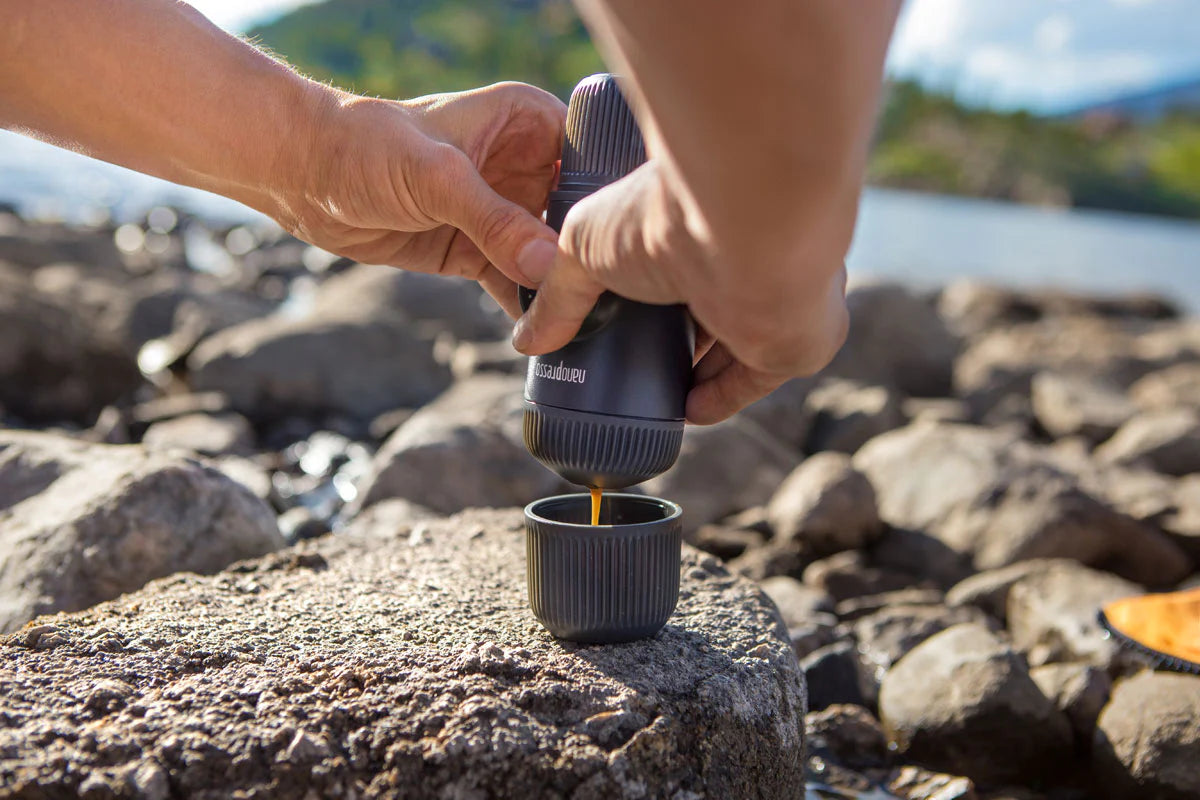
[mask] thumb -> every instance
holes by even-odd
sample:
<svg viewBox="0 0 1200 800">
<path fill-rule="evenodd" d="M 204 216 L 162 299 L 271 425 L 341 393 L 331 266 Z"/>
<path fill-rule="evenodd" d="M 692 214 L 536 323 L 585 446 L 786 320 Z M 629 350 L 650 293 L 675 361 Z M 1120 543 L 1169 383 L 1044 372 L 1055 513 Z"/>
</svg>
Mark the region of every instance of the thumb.
<svg viewBox="0 0 1200 800">
<path fill-rule="evenodd" d="M 560 253 L 557 263 L 540 286 L 533 302 L 514 328 L 513 347 L 526 355 L 539 355 L 559 349 L 569 343 L 579 330 L 580 326 L 603 292 L 603 286 L 588 275 L 574 258 Z"/>
<path fill-rule="evenodd" d="M 503 197 L 488 184 L 464 153 L 447 145 L 453 151 L 446 159 L 435 189 L 425 200 L 426 212 L 437 221 L 453 226 L 467 235 L 487 260 L 511 280 L 526 286 L 536 287 L 550 271 L 555 262 L 557 234 L 522 206 Z"/>
</svg>

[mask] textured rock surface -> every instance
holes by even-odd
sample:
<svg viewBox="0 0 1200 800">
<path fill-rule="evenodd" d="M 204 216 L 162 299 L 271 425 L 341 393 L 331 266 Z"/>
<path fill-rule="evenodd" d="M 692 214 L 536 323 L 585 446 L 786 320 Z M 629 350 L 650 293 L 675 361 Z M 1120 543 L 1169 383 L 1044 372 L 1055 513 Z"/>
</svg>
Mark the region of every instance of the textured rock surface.
<svg viewBox="0 0 1200 800">
<path fill-rule="evenodd" d="M 617 646 L 582 646 L 554 641 L 526 608 L 521 514 L 511 510 L 471 512 L 430 526 L 419 536 L 402 529 L 389 541 L 353 532 L 309 543 L 208 578 L 178 576 L 86 613 L 44 619 L 0 646 L 0 703 L 6 724 L 0 731 L 0 783 L 16 796 L 72 796 L 87 782 L 110 797 L 136 797 L 138 780 L 165 786 L 170 795 L 224 799 L 238 791 L 258 797 L 536 797 L 793 798 L 802 786 L 804 687 L 775 610 L 751 584 L 731 576 L 713 558 L 687 550 L 678 612 L 653 640 Z"/>
<path fill-rule="evenodd" d="M 1072 734 L 1068 721 L 1031 679 L 1021 658 L 997 636 L 979 625 L 957 625 L 925 641 L 896 664 L 883 681 L 879 704 L 882 722 L 903 751 L 922 762 L 984 782 L 1025 782 L 1059 768 L 1070 755 Z"/>
<path fill-rule="evenodd" d="M 372 472 L 360 488 L 363 506 L 391 498 L 403 498 L 441 513 L 451 513 L 469 507 L 509 507 L 563 491 L 569 485 L 530 456 L 522 440 L 523 380 L 517 376 L 477 375 L 458 384 L 403 423 L 375 455 Z"/>
<path fill-rule="evenodd" d="M 1102 795 L 1113 800 L 1193 800 L 1200 795 L 1200 692 L 1200 678 L 1187 675 L 1146 672 L 1116 685 L 1110 702 L 1100 716 L 1093 748 L 1093 756 L 1098 774 L 1097 786 Z"/>
<path fill-rule="evenodd" d="M 259 498 L 212 467 L 177 457 L 148 455 L 140 448 L 91 445 L 51 435 L 0 431 L 0 565 L 0 631 L 10 631 L 40 613 L 82 609 L 140 587 L 150 580 L 180 571 L 213 572 L 237 560 L 267 553 L 283 545 L 273 513 Z"/>
</svg>

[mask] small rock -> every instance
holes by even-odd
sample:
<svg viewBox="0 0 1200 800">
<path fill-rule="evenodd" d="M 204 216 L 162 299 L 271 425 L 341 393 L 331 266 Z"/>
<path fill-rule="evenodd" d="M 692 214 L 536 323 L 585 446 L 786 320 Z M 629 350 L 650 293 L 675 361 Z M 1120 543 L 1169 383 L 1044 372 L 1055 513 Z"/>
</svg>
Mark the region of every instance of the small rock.
<svg viewBox="0 0 1200 800">
<path fill-rule="evenodd" d="M 1003 567 L 981 572 L 966 578 L 951 588 L 945 599 L 948 606 L 955 607 L 968 605 L 977 607 L 1001 622 L 1006 622 L 1008 598 L 1012 586 L 1027 576 L 1046 571 L 1055 566 L 1071 568 L 1078 564 L 1068 559 L 1031 559 Z"/>
<path fill-rule="evenodd" d="M 748 549 L 740 555 L 730 560 L 729 569 L 735 573 L 756 581 L 761 581 L 777 576 L 795 577 L 800 575 L 805 568 L 806 560 L 791 546 L 779 546 L 769 541 L 762 545 Z"/>
<path fill-rule="evenodd" d="M 1120 666 L 1118 645 L 1103 635 L 1096 615 L 1104 604 L 1120 598 L 1143 593 L 1142 587 L 1111 574 L 1089 569 L 1080 565 L 1054 565 L 1028 575 L 1013 584 L 1008 594 L 1007 619 L 1014 647 L 1023 652 L 1033 666 L 1056 662 L 1081 661 L 1108 671 Z"/>
<path fill-rule="evenodd" d="M 1031 387 L 1032 407 L 1039 423 L 1052 437 L 1081 436 L 1094 444 L 1108 438 L 1137 412 L 1133 402 L 1117 387 L 1093 378 L 1053 372 L 1041 372 L 1033 377 Z"/>
<path fill-rule="evenodd" d="M 974 785 L 968 778 L 938 773 L 913 765 L 904 765 L 893 770 L 882 782 L 888 791 L 905 800 L 978 800 Z"/>
<path fill-rule="evenodd" d="M 726 560 L 733 559 L 763 544 L 765 537 L 759 531 L 717 525 L 703 525 L 691 538 L 691 543 L 699 549 Z"/>
<path fill-rule="evenodd" d="M 812 416 L 812 426 L 804 448 L 808 452 L 833 451 L 852 454 L 873 437 L 901 426 L 905 421 L 898 396 L 895 391 L 883 386 L 872 386 L 846 380 L 827 379 L 808 394 L 806 404 Z"/>
<path fill-rule="evenodd" d="M 821 374 L 892 387 L 907 395 L 926 397 L 950 396 L 954 363 L 959 349 L 958 339 L 948 329 L 932 303 L 901 286 L 892 284 L 856 286 L 846 294 L 851 322 L 846 342 L 833 361 Z"/>
<path fill-rule="evenodd" d="M 1180 476 L 1200 472 L 1200 413 L 1196 409 L 1179 408 L 1140 414 L 1125 424 L 1106 442 L 1097 449 L 1096 457 L 1103 462 L 1121 464 L 1143 464 L 1163 473 Z"/>
<path fill-rule="evenodd" d="M 747 419 L 736 417 L 716 425 L 689 427 L 685 434 L 679 459 L 669 471 L 644 483 L 645 491 L 654 496 L 670 498 L 685 508 L 684 525 L 686 531 L 694 531 L 704 524 L 717 521 L 734 512 L 766 503 L 782 481 L 800 462 L 799 454 L 771 437 Z"/>
<path fill-rule="evenodd" d="M 146 431 L 142 440 L 143 445 L 152 450 L 179 448 L 210 456 L 229 455 L 245 455 L 254 449 L 254 434 L 248 420 L 239 414 L 227 413 L 219 415 L 194 414 L 177 417 L 152 424 Z"/>
<path fill-rule="evenodd" d="M 1091 666 L 1073 663 L 1039 665 L 1030 670 L 1030 675 L 1045 695 L 1053 701 L 1056 707 L 1066 715 L 1074 732 L 1077 752 L 1084 754 L 1090 750 L 1097 719 L 1102 709 L 1109 700 L 1112 683 L 1108 673 Z"/>
<path fill-rule="evenodd" d="M 810 752 L 847 767 L 857 769 L 883 766 L 889 761 L 888 739 L 880 724 L 870 712 L 861 706 L 850 704 L 835 704 L 806 715 L 805 724 Z"/>
<path fill-rule="evenodd" d="M 1200 408 L 1200 361 L 1188 361 L 1148 374 L 1130 386 L 1129 397 L 1140 409 L 1147 411 L 1160 411 L 1172 409 Z"/>
<path fill-rule="evenodd" d="M 1049 701 L 1030 677 L 1022 659 L 996 635 L 979 625 L 969 624 L 951 627 L 920 644 L 888 671 L 881 688 L 879 704 L 883 725 L 907 757 L 983 782 L 1030 781 L 1053 772 L 1069 760 L 1071 749 L 1071 727 L 1066 717 Z"/>
<path fill-rule="evenodd" d="M 944 594 L 936 589 L 913 588 L 847 599 L 837 603 L 836 614 L 843 621 L 852 621 L 884 609 L 895 606 L 942 606 L 944 601 Z"/>
<path fill-rule="evenodd" d="M 902 401 L 901 408 L 904 417 L 914 422 L 947 423 L 970 423 L 970 411 L 965 402 L 955 398 L 906 398 Z"/>
<path fill-rule="evenodd" d="M 403 498 L 443 514 L 470 507 L 506 507 L 526 504 L 530 499 L 555 494 L 565 487 L 563 480 L 529 456 L 522 439 L 523 382 L 519 377 L 482 374 L 460 383 L 412 416 L 384 444 L 375 455 L 371 471 L 359 488 L 359 508 L 387 499 Z"/>
<path fill-rule="evenodd" d="M 786 478 L 772 497 L 767 507 L 768 519 L 777 543 L 790 543 L 805 555 L 822 556 L 863 547 L 880 537 L 884 531 L 876 507 L 874 491 L 869 481 L 852 467 L 849 457 L 840 453 L 820 453 L 808 458 Z"/>
<path fill-rule="evenodd" d="M 833 610 L 833 601 L 828 595 L 819 590 L 803 584 L 793 578 L 785 576 L 775 576 L 762 581 L 760 586 L 776 605 L 784 622 L 789 628 L 802 626 L 810 622 L 816 614 L 830 614 Z"/>
<path fill-rule="evenodd" d="M 8 556 L 0 563 L 0 631 L 13 630 L 39 614 L 83 609 L 138 588 L 152 579 L 183 571 L 209 574 L 235 561 L 267 553 L 284 545 L 267 504 L 214 469 L 191 460 L 145 453 L 141 448 L 86 444 L 46 434 L 0 431 L 0 551 Z"/>
<path fill-rule="evenodd" d="M 283 755 L 284 759 L 294 764 L 301 764 L 316 761 L 328 755 L 329 751 L 328 745 L 317 737 L 305 731 L 301 730 L 295 734 Z"/>
<path fill-rule="evenodd" d="M 145 425 L 179 417 L 198 414 L 218 415 L 230 411 L 230 405 L 228 397 L 218 391 L 192 394 L 171 395 L 147 401 L 134 406 L 130 414 L 132 421 Z"/>
<path fill-rule="evenodd" d="M 826 592 L 836 601 L 867 595 L 875 595 L 908 588 L 919 582 L 913 575 L 904 572 L 869 566 L 862 551 L 853 550 L 844 552 L 813 562 L 804 568 L 802 579 L 805 584 Z"/>
<path fill-rule="evenodd" d="M 813 412 L 805 402 L 816 381 L 811 378 L 798 378 L 787 382 L 766 396 L 741 411 L 738 416 L 748 419 L 772 436 L 794 450 L 802 450 L 808 438 L 813 420 Z"/>
<path fill-rule="evenodd" d="M 166 800 L 169 796 L 169 782 L 165 770 L 157 763 L 153 761 L 145 761 L 136 767 L 132 775 L 131 784 L 139 800 Z"/>
<path fill-rule="evenodd" d="M 801 658 L 800 665 L 804 673 L 809 693 L 808 698 L 810 711 L 820 711 L 834 705 L 846 704 L 861 705 L 865 703 L 859 683 L 858 663 L 853 642 L 839 641 L 820 648 Z"/>
<path fill-rule="evenodd" d="M 1111 700 L 1100 715 L 1092 752 L 1099 778 L 1095 785 L 1108 800 L 1193 800 L 1200 795 L 1200 771 L 1197 767 L 1197 754 L 1200 750 L 1200 678 L 1194 676 L 1153 672 L 1145 672 L 1115 685 Z"/>
</svg>

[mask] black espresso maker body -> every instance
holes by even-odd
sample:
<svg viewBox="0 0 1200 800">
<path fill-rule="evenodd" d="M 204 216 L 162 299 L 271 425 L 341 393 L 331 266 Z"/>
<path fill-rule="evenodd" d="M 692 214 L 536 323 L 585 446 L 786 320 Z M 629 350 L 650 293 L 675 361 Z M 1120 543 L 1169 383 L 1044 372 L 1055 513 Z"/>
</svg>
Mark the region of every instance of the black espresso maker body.
<svg viewBox="0 0 1200 800">
<path fill-rule="evenodd" d="M 543 464 L 571 482 L 595 488 L 620 490 L 666 471 L 678 457 L 683 435 L 686 398 L 691 385 L 695 327 L 683 305 L 651 305 L 604 293 L 571 342 L 556 352 L 530 358 L 525 387 L 524 437 L 527 448 Z M 583 80 L 573 91 L 569 105 L 560 182 L 548 201 L 547 224 L 559 231 L 567 214 L 576 202 L 633 171 L 646 160 L 644 142 L 635 120 L 613 76 L 602 73 Z M 522 288 L 522 304 L 527 307 L 534 293 Z"/>
</svg>

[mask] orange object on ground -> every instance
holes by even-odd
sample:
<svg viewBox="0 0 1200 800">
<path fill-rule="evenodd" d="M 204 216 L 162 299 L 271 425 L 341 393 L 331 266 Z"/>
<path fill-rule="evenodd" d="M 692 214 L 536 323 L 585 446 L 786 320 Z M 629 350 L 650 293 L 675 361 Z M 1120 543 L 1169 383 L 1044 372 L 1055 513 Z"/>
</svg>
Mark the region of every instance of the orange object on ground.
<svg viewBox="0 0 1200 800">
<path fill-rule="evenodd" d="M 1166 669 L 1200 674 L 1200 588 L 1177 592 L 1142 595 L 1120 599 L 1104 606 L 1099 615 L 1100 624 L 1123 644 L 1148 655 Z"/>
</svg>

